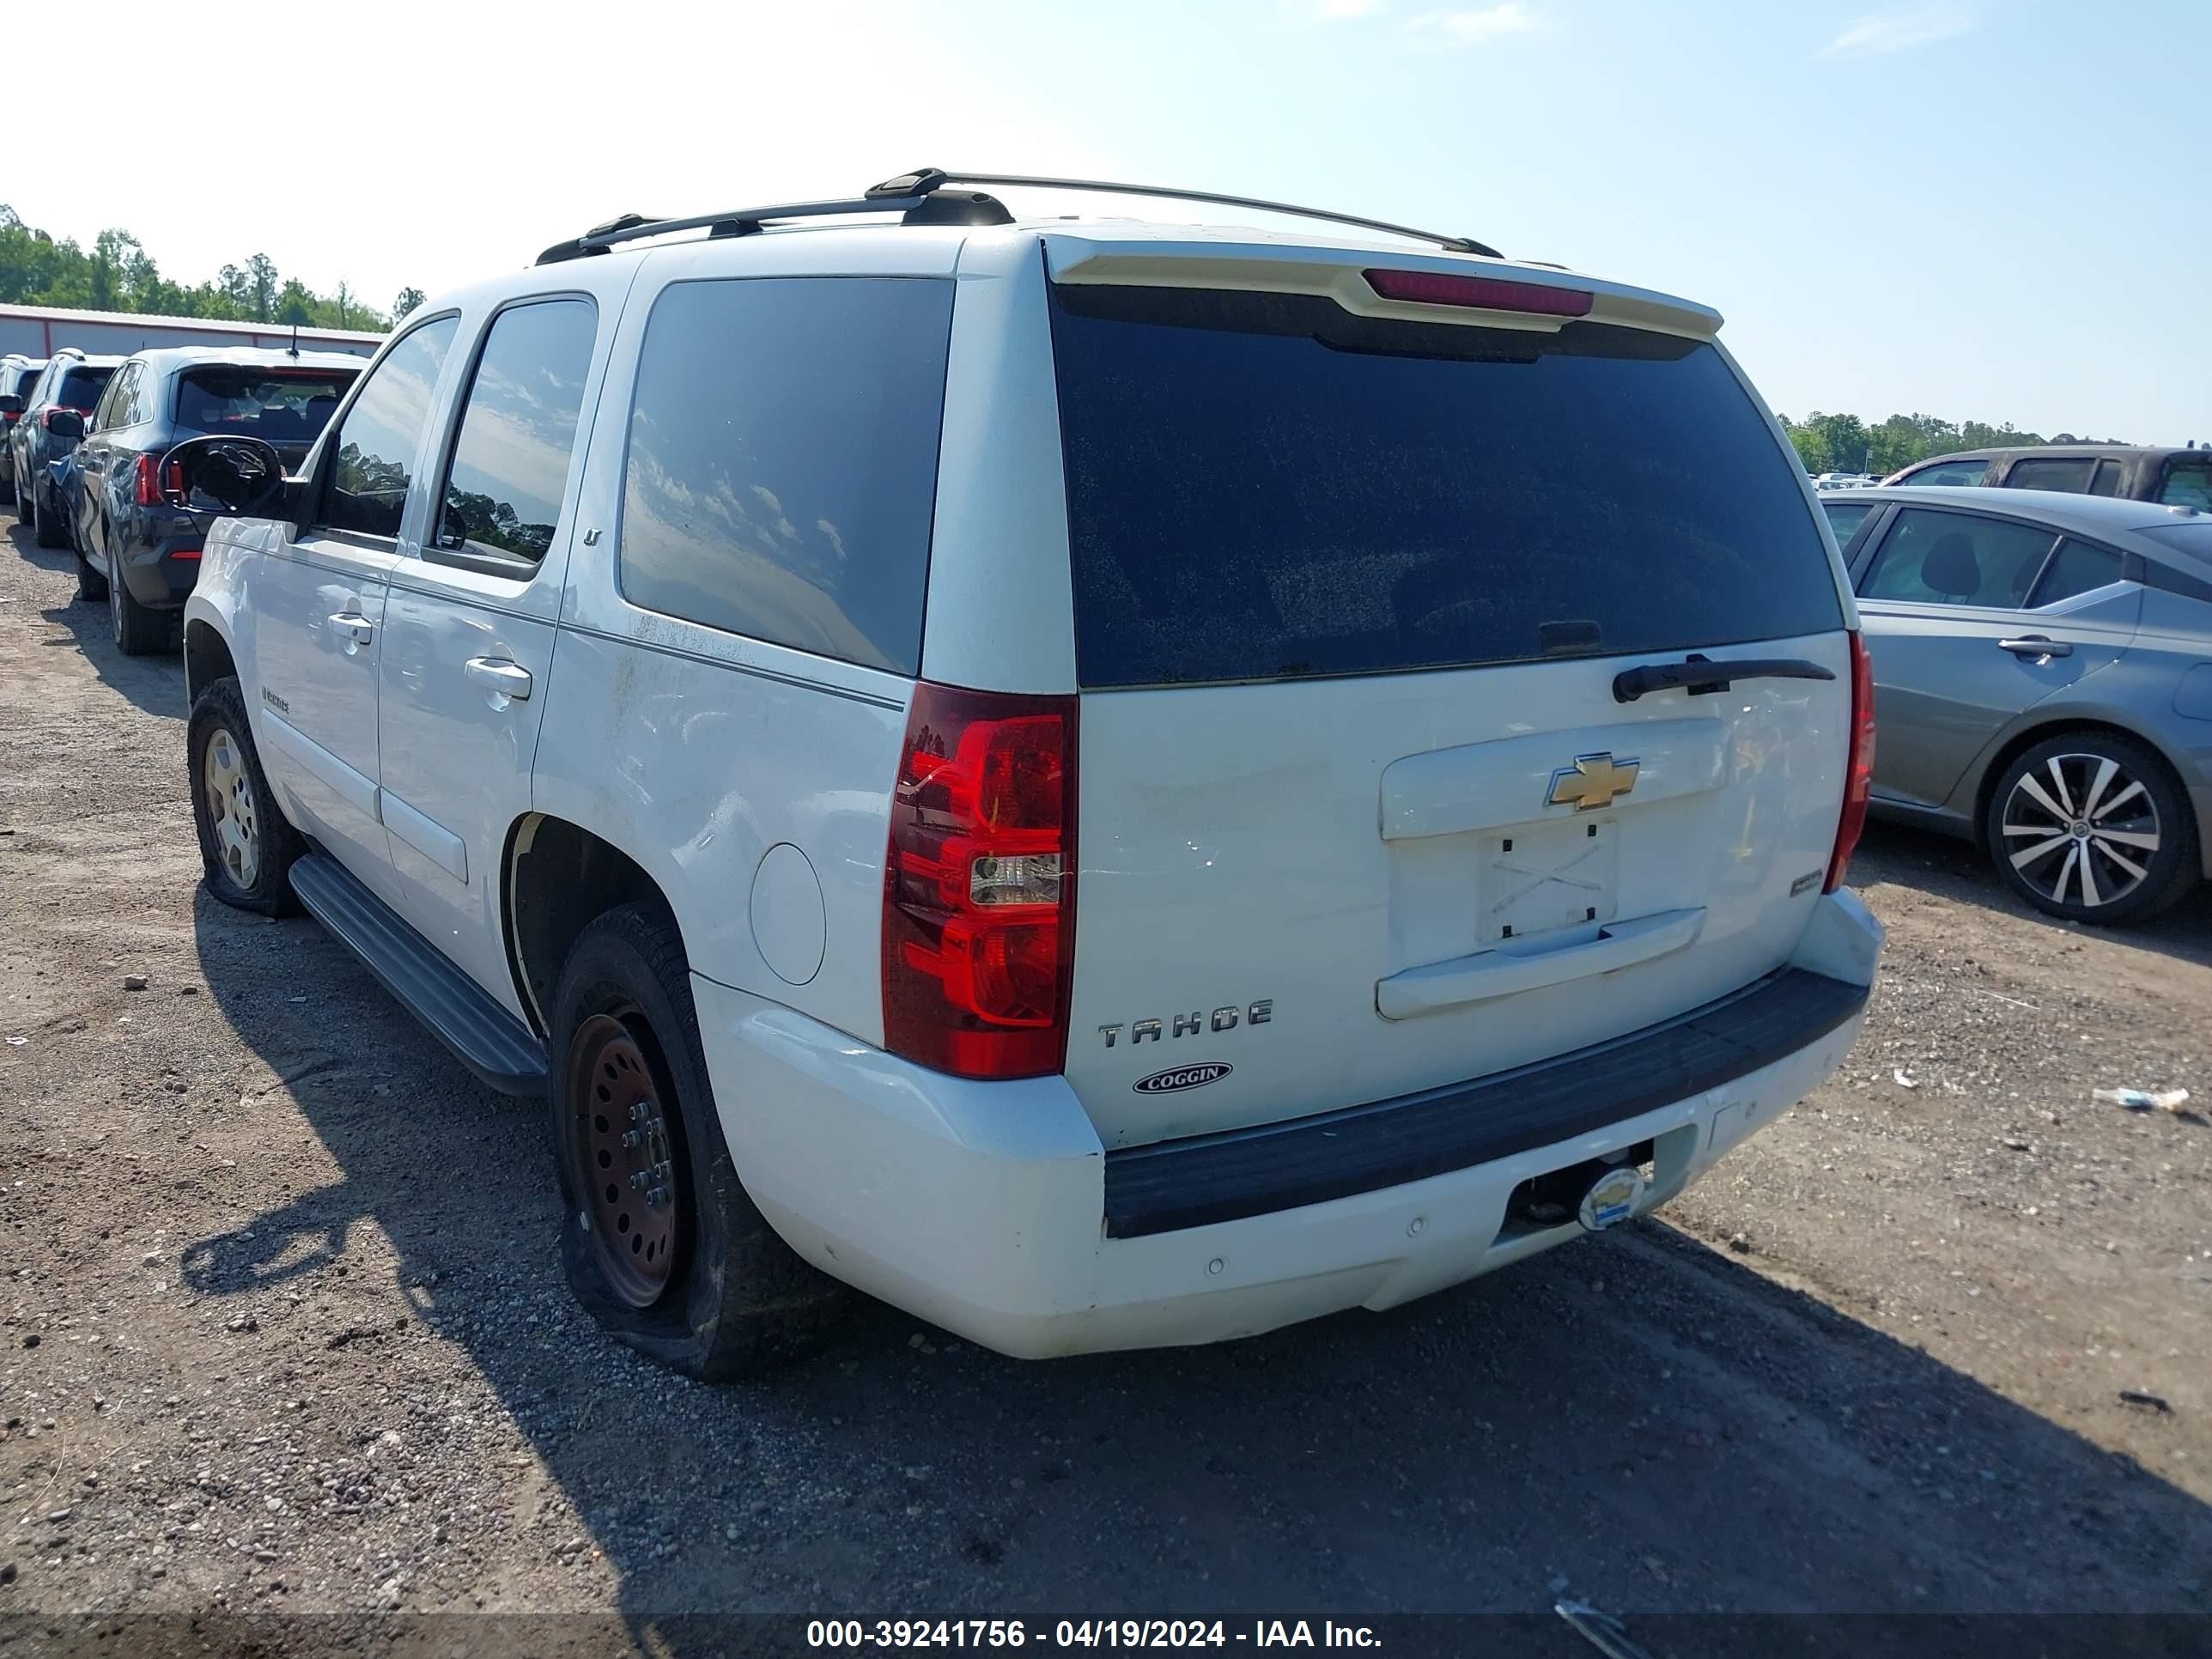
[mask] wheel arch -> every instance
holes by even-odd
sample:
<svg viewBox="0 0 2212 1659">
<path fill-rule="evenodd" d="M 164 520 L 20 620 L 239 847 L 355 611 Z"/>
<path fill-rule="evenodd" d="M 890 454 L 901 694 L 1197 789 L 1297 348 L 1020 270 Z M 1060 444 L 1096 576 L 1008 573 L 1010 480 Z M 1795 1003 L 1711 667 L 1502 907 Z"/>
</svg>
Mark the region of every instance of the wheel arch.
<svg viewBox="0 0 2212 1659">
<path fill-rule="evenodd" d="M 510 827 L 501 862 L 501 903 L 509 967 L 524 1012 L 541 1036 L 548 1034 L 553 994 L 562 968 L 576 939 L 593 920 L 626 903 L 654 907 L 684 935 L 680 919 L 664 890 L 644 866 L 613 842 L 570 819 L 533 811 L 522 816 Z"/>
<path fill-rule="evenodd" d="M 2156 732 L 2128 720 L 2118 710 L 2072 708 L 2051 711 L 2043 719 L 2025 720 L 1995 741 L 1978 760 L 1962 787 L 1970 783 L 1973 833 L 1977 842 L 1985 841 L 1986 815 L 1997 783 L 2014 759 L 2036 744 L 2069 732 L 2105 732 L 2148 748 L 2166 767 L 2172 782 L 2185 800 L 2192 800 L 2190 769 Z M 2200 847 L 2203 841 L 2203 825 L 2198 824 Z"/>
<path fill-rule="evenodd" d="M 198 614 L 188 605 L 183 626 L 183 653 L 185 678 L 185 694 L 188 706 L 207 685 L 226 676 L 236 676 L 239 669 L 228 641 L 220 628 L 205 615 Z"/>
</svg>

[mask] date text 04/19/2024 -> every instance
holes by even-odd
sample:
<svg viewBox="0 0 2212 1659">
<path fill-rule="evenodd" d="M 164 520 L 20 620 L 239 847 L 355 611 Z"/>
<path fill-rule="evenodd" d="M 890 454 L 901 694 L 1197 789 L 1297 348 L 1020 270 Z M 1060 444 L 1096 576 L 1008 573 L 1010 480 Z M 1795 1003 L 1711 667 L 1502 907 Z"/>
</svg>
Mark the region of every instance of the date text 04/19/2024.
<svg viewBox="0 0 2212 1659">
<path fill-rule="evenodd" d="M 1318 1630 L 1307 1620 L 1254 1621 L 1249 1628 L 1232 1627 L 1221 1620 L 1060 1620 L 1048 1628 L 1017 1620 L 810 1620 L 806 1631 L 808 1646 L 818 1649 L 908 1648 L 1018 1648 L 1032 1645 L 1060 1649 L 1224 1648 L 1233 1644 L 1252 1648 L 1376 1648 L 1381 1642 L 1371 1627 L 1322 1621 Z"/>
</svg>

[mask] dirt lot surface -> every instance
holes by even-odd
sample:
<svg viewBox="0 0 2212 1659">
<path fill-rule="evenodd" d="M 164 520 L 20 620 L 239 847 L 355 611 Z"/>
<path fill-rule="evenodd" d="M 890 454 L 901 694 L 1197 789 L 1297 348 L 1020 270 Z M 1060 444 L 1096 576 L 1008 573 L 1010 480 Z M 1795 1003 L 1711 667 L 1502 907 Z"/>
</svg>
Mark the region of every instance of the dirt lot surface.
<svg viewBox="0 0 2212 1659">
<path fill-rule="evenodd" d="M 1350 1616 L 1441 1610 L 1541 1615 L 1520 1651 L 1588 1652 L 1546 1612 L 1560 1595 L 1588 1597 L 1666 1652 L 1728 1647 L 1669 1614 L 2212 1611 L 2212 1124 L 2093 1103 L 2093 1086 L 2183 1085 L 2212 1106 L 2212 897 L 2203 893 L 2153 929 L 2110 937 L 2054 926 L 2016 907 L 1962 847 L 1878 829 L 1856 871 L 1891 939 L 1871 1021 L 1845 1072 L 1666 1213 L 1390 1316 L 1355 1315 L 1227 1346 L 1030 1364 L 1005 1360 L 871 1305 L 818 1361 L 767 1382 L 692 1388 L 605 1341 L 571 1303 L 555 1262 L 552 1173 L 538 1112 L 480 1089 L 311 921 L 248 919 L 203 896 L 185 796 L 181 664 L 118 655 L 101 606 L 72 603 L 70 566 L 16 530 L 0 565 L 0 1648 L 150 1647 L 152 1629 L 222 1631 L 224 1613 L 566 1613 L 525 1627 L 531 1652 L 679 1650 L 682 1613 Z M 297 1623 L 259 1650 L 471 1651 L 495 1620 L 429 1621 L 401 1643 L 362 1618 Z M 85 1613 L 207 1615 L 215 1624 L 94 1627 Z M 1863 1647 L 1808 1620 L 1773 1648 Z M 2158 1650 L 2182 1652 L 2203 1626 L 2166 1626 Z"/>
</svg>

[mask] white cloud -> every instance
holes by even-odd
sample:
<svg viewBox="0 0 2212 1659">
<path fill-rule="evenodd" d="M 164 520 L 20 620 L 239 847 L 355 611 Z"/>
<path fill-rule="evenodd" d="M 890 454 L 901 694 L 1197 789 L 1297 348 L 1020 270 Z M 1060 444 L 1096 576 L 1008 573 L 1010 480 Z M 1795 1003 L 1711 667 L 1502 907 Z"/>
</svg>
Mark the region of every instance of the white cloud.
<svg viewBox="0 0 2212 1659">
<path fill-rule="evenodd" d="M 1528 33 L 1539 27 L 1538 17 L 1519 0 L 1509 1 L 1475 10 L 1431 11 L 1412 17 L 1402 26 L 1406 31 L 1431 33 L 1456 45 L 1469 45 L 1507 35 Z"/>
<path fill-rule="evenodd" d="M 1969 10 L 1957 6 L 1941 5 L 1865 15 L 1854 20 L 1822 49 L 1822 57 L 1861 57 L 1893 52 L 1953 38 L 1971 29 L 1978 20 Z"/>
</svg>

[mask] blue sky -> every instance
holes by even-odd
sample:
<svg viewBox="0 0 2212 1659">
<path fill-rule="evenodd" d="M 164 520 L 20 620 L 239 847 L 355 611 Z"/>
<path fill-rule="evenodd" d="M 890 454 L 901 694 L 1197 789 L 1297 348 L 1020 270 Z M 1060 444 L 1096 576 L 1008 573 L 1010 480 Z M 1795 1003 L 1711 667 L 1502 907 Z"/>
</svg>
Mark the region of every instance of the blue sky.
<svg viewBox="0 0 2212 1659">
<path fill-rule="evenodd" d="M 1507 251 L 1689 295 L 1723 311 L 1726 338 L 1780 410 L 1919 411 L 2151 441 L 2212 441 L 2212 219 L 2203 209 L 2212 141 L 2203 70 L 2212 56 L 2212 6 L 2199 0 L 1945 0 L 1890 6 L 1678 0 L 1249 0 L 1213 5 L 980 0 L 950 5 L 653 3 L 518 13 L 465 1 L 391 0 L 369 30 L 357 9 L 295 9 L 253 33 L 249 73 L 319 63 L 356 94 L 309 125 L 329 149 L 324 188 L 302 188 L 282 169 L 316 152 L 288 148 L 258 197 L 214 196 L 144 156 L 119 169 L 57 164 L 5 191 L 29 222 L 86 240 L 108 223 L 136 230 L 171 275 L 193 279 L 257 249 L 325 289 L 343 276 L 379 304 L 404 283 L 435 288 L 525 263 L 538 247 L 624 209 L 682 212 L 850 190 L 917 162 L 1186 184 L 1310 202 L 1474 235 Z"/>
</svg>

